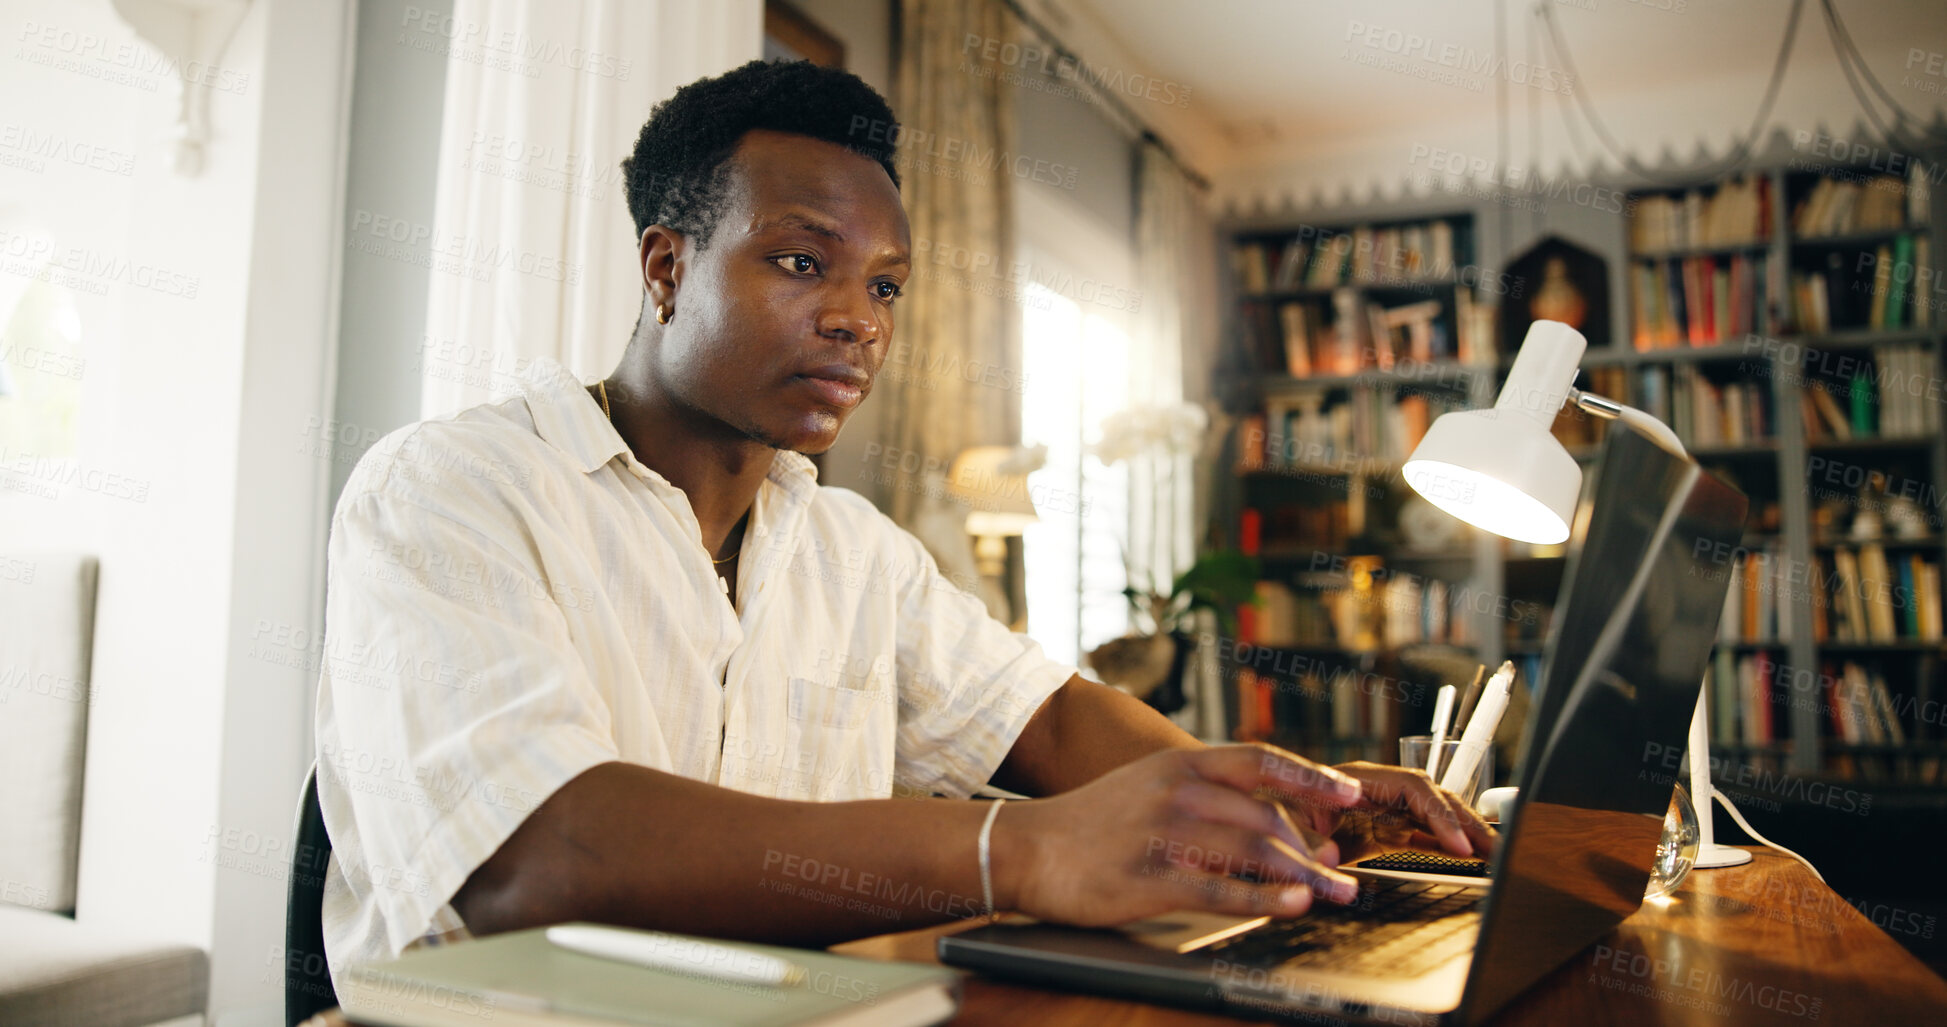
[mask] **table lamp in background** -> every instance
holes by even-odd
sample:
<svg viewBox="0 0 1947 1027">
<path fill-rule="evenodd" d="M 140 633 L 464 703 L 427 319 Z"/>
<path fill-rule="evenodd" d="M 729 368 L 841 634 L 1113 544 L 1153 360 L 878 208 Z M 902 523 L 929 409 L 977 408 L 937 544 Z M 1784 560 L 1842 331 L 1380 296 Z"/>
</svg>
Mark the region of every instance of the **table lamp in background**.
<svg viewBox="0 0 1947 1027">
<path fill-rule="evenodd" d="M 1675 432 L 1648 413 L 1572 388 L 1587 342 L 1580 332 L 1559 321 L 1537 320 L 1532 324 L 1492 410 L 1455 411 L 1437 418 L 1403 467 L 1404 480 L 1431 504 L 1476 527 L 1515 540 L 1539 545 L 1566 542 L 1582 483 L 1582 469 L 1550 432 L 1557 413 L 1568 403 L 1594 416 L 1621 421 L 1679 457 L 1689 458 Z M 1751 860 L 1750 852 L 1714 843 L 1710 802 L 1718 796 L 1709 779 L 1707 691 L 1701 687 L 1688 741 L 1692 804 L 1700 827 L 1695 868 L 1734 866 Z"/>
<path fill-rule="evenodd" d="M 977 446 L 966 449 L 956 456 L 948 473 L 947 489 L 951 498 L 967 504 L 966 532 L 975 538 L 974 550 L 979 574 L 999 587 L 1001 596 L 1009 595 L 1005 582 L 1008 537 L 1019 536 L 1038 518 L 1029 494 L 1027 475 L 1045 463 L 1045 447 Z M 1013 623 L 1011 612 L 1002 618 L 1004 623 Z"/>
</svg>

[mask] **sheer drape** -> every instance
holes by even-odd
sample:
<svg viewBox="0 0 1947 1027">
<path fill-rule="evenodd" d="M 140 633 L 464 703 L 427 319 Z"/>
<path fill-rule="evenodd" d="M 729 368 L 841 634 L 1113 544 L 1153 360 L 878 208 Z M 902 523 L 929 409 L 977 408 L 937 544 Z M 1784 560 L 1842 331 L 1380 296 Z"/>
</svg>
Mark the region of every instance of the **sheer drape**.
<svg viewBox="0 0 1947 1027">
<path fill-rule="evenodd" d="M 431 283 L 422 364 L 422 416 L 443 414 L 509 392 L 529 361 L 552 357 L 583 378 L 608 372 L 620 357 L 639 313 L 641 290 L 634 233 L 619 167 L 654 105 L 682 85 L 758 57 L 763 32 L 760 0 L 552 0 L 546 4 L 516 0 L 456 0 L 447 46 L 448 66 L 432 243 Z"/>
<path fill-rule="evenodd" d="M 914 274 L 899 306 L 896 343 L 875 388 L 873 402 L 881 404 L 881 437 L 885 446 L 916 457 L 895 471 L 886 506 L 895 521 L 910 528 L 926 501 L 925 468 L 946 468 L 960 451 L 972 445 L 1007 444 L 1019 441 L 1019 395 L 1009 386 L 1020 366 L 1020 309 L 1010 297 L 1021 287 L 1004 276 L 1015 258 L 1009 173 L 979 155 L 1013 152 L 1013 89 L 994 76 L 968 73 L 962 52 L 968 38 L 1013 40 L 1014 20 L 991 0 L 902 0 L 894 108 L 903 126 L 898 155 L 904 201 L 913 237 Z"/>
</svg>

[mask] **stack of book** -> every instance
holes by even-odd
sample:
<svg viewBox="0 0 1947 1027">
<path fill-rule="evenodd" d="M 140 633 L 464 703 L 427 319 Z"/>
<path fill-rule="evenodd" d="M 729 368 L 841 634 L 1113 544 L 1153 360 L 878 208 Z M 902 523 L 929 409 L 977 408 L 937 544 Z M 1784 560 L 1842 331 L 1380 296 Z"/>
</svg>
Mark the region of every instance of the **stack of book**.
<svg viewBox="0 0 1947 1027">
<path fill-rule="evenodd" d="M 1636 202 L 1631 223 L 1631 250 L 1640 253 L 1659 253 L 1694 248 L 1754 244 L 1769 239 L 1771 192 L 1770 177 L 1760 174 L 1725 182 L 1707 197 L 1701 190 L 1692 190 L 1682 195 L 1660 195 L 1643 197 Z"/>
<path fill-rule="evenodd" d="M 1705 447 L 1759 445 L 1775 439 L 1769 383 L 1761 381 L 1716 382 L 1700 372 L 1694 364 L 1683 364 L 1672 367 L 1651 366 L 1638 369 L 1636 405 L 1671 426 L 1687 446 Z"/>
<path fill-rule="evenodd" d="M 1881 545 L 1871 542 L 1858 547 L 1836 546 L 1828 557 L 1821 558 L 1812 582 L 1815 592 L 1812 613 L 1814 639 L 1819 642 L 1884 643 L 1906 640 L 1938 641 L 1942 639 L 1941 577 L 1939 565 L 1917 552 L 1889 557 Z"/>
<path fill-rule="evenodd" d="M 1632 262 L 1631 283 L 1635 317 L 1632 341 L 1638 351 L 1681 346 L 1713 346 L 1744 337 L 1748 333 L 1766 333 L 1770 326 L 1766 313 L 1773 290 L 1766 257 L 1738 255 L 1727 258 L 1705 256 Z"/>
</svg>

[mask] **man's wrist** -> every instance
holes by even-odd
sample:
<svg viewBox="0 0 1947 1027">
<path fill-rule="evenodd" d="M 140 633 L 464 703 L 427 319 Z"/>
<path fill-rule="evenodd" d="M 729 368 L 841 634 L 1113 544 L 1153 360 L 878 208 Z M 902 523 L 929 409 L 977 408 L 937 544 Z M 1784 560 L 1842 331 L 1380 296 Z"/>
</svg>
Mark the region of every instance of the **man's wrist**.
<svg viewBox="0 0 1947 1027">
<path fill-rule="evenodd" d="M 990 871 L 993 888 L 993 903 L 995 912 L 1019 910 L 1022 904 L 1022 888 L 1033 862 L 1034 834 L 1023 821 L 1034 817 L 1033 801 L 1011 800 L 996 814 L 990 838 Z"/>
</svg>

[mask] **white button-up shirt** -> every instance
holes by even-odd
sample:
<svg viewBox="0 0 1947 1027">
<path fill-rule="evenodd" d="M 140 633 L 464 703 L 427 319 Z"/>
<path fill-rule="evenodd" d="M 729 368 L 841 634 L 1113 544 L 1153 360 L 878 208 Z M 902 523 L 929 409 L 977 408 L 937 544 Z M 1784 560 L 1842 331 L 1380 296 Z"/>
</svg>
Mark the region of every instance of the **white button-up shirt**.
<svg viewBox="0 0 1947 1027">
<path fill-rule="evenodd" d="M 919 542 L 850 490 L 818 486 L 809 459 L 780 451 L 754 502 L 740 554 L 735 610 L 722 590 L 686 494 L 637 460 L 581 384 L 557 363 L 537 361 L 517 397 L 406 427 L 383 438 L 355 467 L 335 511 L 330 538 L 325 649 L 317 704 L 318 794 L 334 852 L 327 870 L 322 922 L 333 976 L 353 961 L 394 958 L 417 941 L 464 933 L 448 899 L 552 791 L 594 765 L 619 759 L 754 794 L 824 802 L 889 797 L 896 790 L 964 797 L 987 782 L 1039 705 L 1075 672 L 989 617 L 981 603 L 942 576 Z"/>
</svg>

